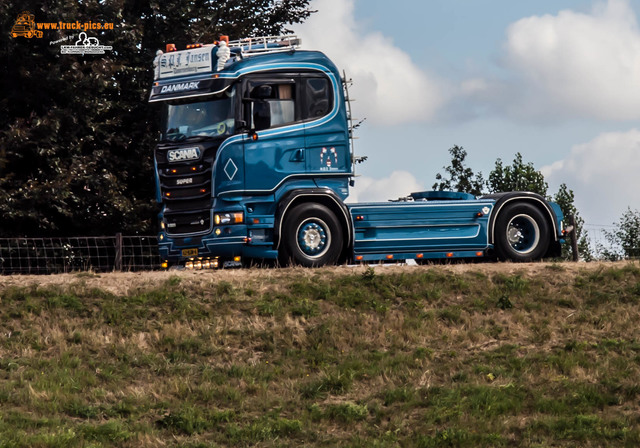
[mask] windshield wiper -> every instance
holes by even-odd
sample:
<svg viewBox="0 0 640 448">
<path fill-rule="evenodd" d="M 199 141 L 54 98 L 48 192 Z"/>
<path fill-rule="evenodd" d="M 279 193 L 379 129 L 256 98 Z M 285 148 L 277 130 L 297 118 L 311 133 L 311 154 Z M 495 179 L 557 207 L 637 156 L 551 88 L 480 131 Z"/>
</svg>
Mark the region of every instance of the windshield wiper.
<svg viewBox="0 0 640 448">
<path fill-rule="evenodd" d="M 160 141 L 164 143 L 167 142 L 179 142 L 183 141 L 187 139 L 187 135 L 180 133 L 170 133 L 171 136 L 163 139 Z"/>
<path fill-rule="evenodd" d="M 201 141 L 212 140 L 217 138 L 220 136 L 213 136 L 199 135 L 195 135 L 197 136 L 193 136 L 186 138 L 186 141 L 190 142 Z"/>
<path fill-rule="evenodd" d="M 217 139 L 221 136 L 213 136 L 199 135 L 187 137 L 183 134 L 179 134 L 179 135 L 168 138 L 162 139 L 159 143 L 168 143 L 191 142 L 198 142 Z"/>
</svg>

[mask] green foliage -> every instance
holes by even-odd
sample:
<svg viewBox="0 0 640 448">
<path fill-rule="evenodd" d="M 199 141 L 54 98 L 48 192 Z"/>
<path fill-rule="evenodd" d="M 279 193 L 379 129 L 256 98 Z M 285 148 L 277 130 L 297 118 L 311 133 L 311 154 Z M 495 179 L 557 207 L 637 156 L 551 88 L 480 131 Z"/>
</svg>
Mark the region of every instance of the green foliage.
<svg viewBox="0 0 640 448">
<path fill-rule="evenodd" d="M 631 258 L 640 258 L 640 211 L 628 208 L 614 225 L 617 230 L 605 231 L 606 237 L 609 243 L 614 247 L 604 254 L 606 258 L 612 259 Z"/>
<path fill-rule="evenodd" d="M 565 183 L 560 185 L 558 192 L 554 196 L 553 200 L 559 205 L 565 217 L 565 222 L 569 225 L 570 223 L 568 219 L 569 216 L 574 216 L 575 220 L 575 227 L 574 231 L 578 240 L 578 258 L 587 261 L 592 261 L 593 257 L 588 242 L 588 234 L 584 227 L 584 220 L 580 215 L 574 203 L 575 198 L 573 190 L 569 189 Z M 562 246 L 562 258 L 568 260 L 573 258 L 573 249 L 570 243 Z"/>
<path fill-rule="evenodd" d="M 441 182 L 436 182 L 432 188 L 441 191 L 449 191 L 466 192 L 477 196 L 481 195 L 485 182 L 480 172 L 475 174 L 471 168 L 465 166 L 465 161 L 467 153 L 462 146 L 455 145 L 448 150 L 452 157 L 451 161 L 451 165 L 443 168 L 450 178 L 446 179 L 440 173 L 436 174 L 436 180 Z"/>
<path fill-rule="evenodd" d="M 443 168 L 449 177 L 445 179 L 443 175 L 439 173 L 435 176 L 437 181 L 433 186 L 434 190 L 442 190 L 466 192 L 478 196 L 484 194 L 485 188 L 491 193 L 519 191 L 525 191 L 537 193 L 550 200 L 547 195 L 548 185 L 542 173 L 536 169 L 532 162 L 525 163 L 521 154 L 517 152 L 512 164 L 505 166 L 500 158 L 496 160 L 494 168 L 490 173 L 488 180 L 484 180 L 481 172 L 475 174 L 471 168 L 465 166 L 465 161 L 467 154 L 463 147 L 456 145 L 448 150 L 452 157 L 451 164 Z M 560 206 L 568 226 L 568 217 L 571 215 L 575 216 L 579 258 L 586 261 L 593 261 L 593 255 L 589 247 L 587 231 L 583 229 L 584 223 L 574 203 L 574 192 L 563 183 L 559 188 L 553 199 Z M 561 258 L 566 259 L 572 259 L 572 248 L 570 244 L 564 244 L 562 248 Z M 615 254 L 611 258 L 616 259 Z"/>
<path fill-rule="evenodd" d="M 237 38 L 286 32 L 288 24 L 301 22 L 311 14 L 307 0 L 233 0 L 214 2 L 114 2 L 66 0 L 50 3 L 11 0 L 0 4 L 0 27 L 4 33 L 0 47 L 0 91 L 0 170 L 0 236 L 103 234 L 121 232 L 152 232 L 155 226 L 154 182 L 152 149 L 158 136 L 158 110 L 147 103 L 152 78 L 151 67 L 156 51 L 170 41 L 181 47 L 194 42 L 212 42 L 222 33 Z M 103 55 L 61 55 L 59 46 L 48 42 L 75 35 L 77 31 L 44 31 L 43 38 L 11 38 L 9 34 L 18 14 L 25 10 L 32 11 L 37 22 L 113 22 L 114 29 L 88 33 L 114 49 Z"/>
<path fill-rule="evenodd" d="M 515 157 L 511 166 L 504 166 L 501 159 L 496 160 L 494 169 L 489 175 L 487 186 L 491 193 L 518 191 L 527 191 L 537 193 L 546 198 L 548 186 L 541 172 L 536 170 L 532 162 L 525 164 L 522 155 L 518 152 Z"/>
</svg>

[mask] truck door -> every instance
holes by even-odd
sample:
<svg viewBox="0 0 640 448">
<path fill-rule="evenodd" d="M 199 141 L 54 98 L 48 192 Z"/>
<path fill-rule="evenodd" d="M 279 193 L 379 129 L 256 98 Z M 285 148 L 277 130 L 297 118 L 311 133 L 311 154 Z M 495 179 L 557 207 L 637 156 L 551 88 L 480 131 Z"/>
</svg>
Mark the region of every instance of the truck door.
<svg viewBox="0 0 640 448">
<path fill-rule="evenodd" d="M 273 192 L 287 177 L 305 173 L 304 126 L 300 121 L 298 78 L 294 76 L 280 75 L 273 75 L 266 77 L 250 77 L 244 84 L 244 116 L 249 132 L 244 135 L 244 161 L 245 189 L 250 192 L 261 193 Z"/>
<path fill-rule="evenodd" d="M 305 123 L 306 168 L 308 173 L 315 173 L 318 177 L 329 176 L 339 173 L 350 173 L 350 160 L 348 136 L 346 126 L 346 119 L 342 114 L 337 95 L 337 87 L 332 84 L 331 79 L 323 74 L 310 73 L 301 75 L 301 117 Z"/>
</svg>

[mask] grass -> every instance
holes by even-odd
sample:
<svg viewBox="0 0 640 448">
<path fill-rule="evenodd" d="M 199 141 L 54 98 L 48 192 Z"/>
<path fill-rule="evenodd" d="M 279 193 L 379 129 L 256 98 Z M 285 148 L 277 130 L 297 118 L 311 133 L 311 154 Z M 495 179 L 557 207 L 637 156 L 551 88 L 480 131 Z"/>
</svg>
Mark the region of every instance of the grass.
<svg viewBox="0 0 640 448">
<path fill-rule="evenodd" d="M 636 413 L 640 394 L 640 333 L 637 307 L 640 300 L 640 267 L 636 264 L 555 265 L 504 265 L 484 270 L 482 265 L 447 267 L 258 270 L 236 275 L 222 273 L 169 274 L 153 285 L 142 276 L 123 293 L 108 288 L 112 275 L 79 276 L 67 283 L 0 282 L 0 447 L 186 447 L 252 446 L 445 447 L 640 446 L 640 416 Z"/>
</svg>

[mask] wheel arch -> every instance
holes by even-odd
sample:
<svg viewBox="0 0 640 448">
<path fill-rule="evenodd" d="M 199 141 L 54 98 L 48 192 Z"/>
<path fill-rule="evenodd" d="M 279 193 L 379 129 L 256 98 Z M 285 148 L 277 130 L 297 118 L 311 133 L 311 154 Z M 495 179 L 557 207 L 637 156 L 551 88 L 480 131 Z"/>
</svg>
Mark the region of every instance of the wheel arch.
<svg viewBox="0 0 640 448">
<path fill-rule="evenodd" d="M 506 205 L 519 202 L 524 203 L 528 203 L 536 207 L 542 214 L 545 218 L 550 229 L 552 230 L 553 238 L 552 242 L 558 242 L 558 227 L 555 214 L 548 202 L 539 194 L 527 192 L 511 192 L 509 193 L 500 193 L 482 196 L 482 199 L 492 199 L 496 200 L 489 222 L 489 244 L 495 244 L 495 226 L 497 218 L 500 214 Z"/>
<path fill-rule="evenodd" d="M 325 206 L 334 213 L 343 230 L 345 238 L 344 250 L 347 251 L 352 247 L 353 241 L 353 227 L 348 209 L 336 193 L 329 189 L 296 189 L 285 194 L 280 200 L 277 205 L 274 226 L 274 247 L 277 251 L 280 247 L 281 241 L 282 227 L 287 213 L 297 205 L 303 203 L 317 203 Z"/>
</svg>

